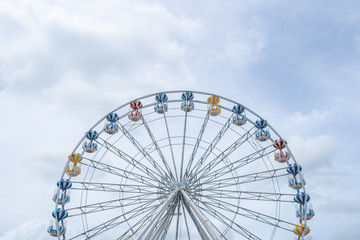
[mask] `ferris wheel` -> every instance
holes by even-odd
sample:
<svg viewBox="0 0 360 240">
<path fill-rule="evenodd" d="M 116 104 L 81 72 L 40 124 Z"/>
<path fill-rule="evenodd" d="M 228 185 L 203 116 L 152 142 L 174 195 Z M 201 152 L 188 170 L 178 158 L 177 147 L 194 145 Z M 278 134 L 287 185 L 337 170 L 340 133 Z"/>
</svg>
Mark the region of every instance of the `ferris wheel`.
<svg viewBox="0 0 360 240">
<path fill-rule="evenodd" d="M 308 222 L 315 214 L 309 201 L 310 197 L 305 188 L 306 184 L 301 166 L 297 163 L 286 142 L 267 121 L 250 109 L 230 99 L 209 93 L 194 91 L 170 91 L 147 95 L 124 104 L 107 114 L 88 130 L 68 157 L 58 182 L 53 198 L 55 205 L 48 231 L 50 235 L 59 239 L 125 239 L 129 240 L 170 239 L 203 239 L 207 240 L 224 239 L 303 239 L 310 240 Z"/>
</svg>

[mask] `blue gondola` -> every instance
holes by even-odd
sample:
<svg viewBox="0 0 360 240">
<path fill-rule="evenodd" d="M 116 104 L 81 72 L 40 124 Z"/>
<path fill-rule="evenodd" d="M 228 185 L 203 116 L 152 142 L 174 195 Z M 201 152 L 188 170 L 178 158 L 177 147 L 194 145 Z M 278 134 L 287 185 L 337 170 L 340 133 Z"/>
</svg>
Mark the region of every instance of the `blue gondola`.
<svg viewBox="0 0 360 240">
<path fill-rule="evenodd" d="M 114 123 L 119 120 L 119 117 L 117 113 L 109 113 L 106 118 L 106 120 L 110 122 L 110 123 Z"/>
<path fill-rule="evenodd" d="M 263 131 L 265 130 L 261 130 L 257 132 L 255 136 L 257 140 L 262 142 L 267 141 L 270 137 L 270 132 L 267 130 Z"/>
<path fill-rule="evenodd" d="M 87 132 L 85 136 L 85 137 L 91 141 L 96 140 L 98 137 L 98 135 L 96 131 L 95 130 L 91 130 Z"/>
<path fill-rule="evenodd" d="M 298 177 L 294 177 L 296 178 L 289 178 L 288 183 L 289 187 L 290 187 L 297 190 L 303 188 L 303 187 L 306 183 L 306 182 L 303 178 L 302 180 Z"/>
<path fill-rule="evenodd" d="M 112 135 L 118 132 L 119 128 L 118 127 L 115 123 L 111 123 L 109 124 L 105 124 L 104 131 L 108 134 Z"/>
<path fill-rule="evenodd" d="M 307 217 L 306 215 L 307 220 L 311 220 L 315 215 L 315 213 L 313 209 L 311 208 L 313 207 L 308 206 L 307 213 Z M 297 210 L 296 215 L 299 219 L 304 220 L 305 220 L 305 209 L 303 209 L 299 210 L 301 209 Z"/>
<path fill-rule="evenodd" d="M 56 226 L 50 225 L 48 228 L 47 232 L 52 236 L 54 237 L 58 237 L 57 233 Z M 65 234 L 66 232 L 66 228 L 61 226 L 59 226 L 59 235 L 61 236 Z"/>
<path fill-rule="evenodd" d="M 245 124 L 247 120 L 246 116 L 242 115 L 236 115 L 234 116 L 233 117 L 232 122 L 234 125 L 241 126 Z"/>
<path fill-rule="evenodd" d="M 57 186 L 61 188 L 60 189 L 64 191 L 72 187 L 72 184 L 69 179 L 62 179 L 62 180 L 57 182 Z"/>
<path fill-rule="evenodd" d="M 294 197 L 294 201 L 302 205 L 303 205 L 310 200 L 310 198 L 309 194 L 304 195 L 306 194 L 303 192 L 299 193 L 296 193 L 298 194 Z"/>
<path fill-rule="evenodd" d="M 181 98 L 185 101 L 189 101 L 194 99 L 194 95 L 193 92 L 183 92 L 181 96 Z"/>
<path fill-rule="evenodd" d="M 263 129 L 268 126 L 268 125 L 267 121 L 261 118 L 259 119 L 257 119 L 255 123 L 255 127 L 259 129 Z"/>
<path fill-rule="evenodd" d="M 162 114 L 168 111 L 168 107 L 166 103 L 157 103 L 156 105 L 155 103 L 154 110 L 154 111 L 160 114 Z"/>
<path fill-rule="evenodd" d="M 237 104 L 233 106 L 232 110 L 235 114 L 240 115 L 243 113 L 244 113 L 245 109 L 245 107 L 239 104 Z"/>
<path fill-rule="evenodd" d="M 56 221 L 60 221 L 66 218 L 67 216 L 68 218 L 68 214 L 67 210 L 60 208 L 58 208 L 55 213 L 55 211 L 52 212 L 52 216 L 56 219 L 58 220 Z"/>
<path fill-rule="evenodd" d="M 194 103 L 190 101 L 184 101 L 186 102 L 182 102 L 181 106 L 181 110 L 185 112 L 192 112 L 190 111 L 194 110 Z"/>
<path fill-rule="evenodd" d="M 290 164 L 288 168 L 287 167 L 287 171 L 290 175 L 291 174 L 295 176 L 300 172 L 301 172 L 302 168 L 301 166 L 296 164 L 295 162 L 294 164 Z"/>
<path fill-rule="evenodd" d="M 70 196 L 67 194 L 62 193 L 59 198 L 58 200 L 58 204 L 61 205 L 65 205 L 66 203 L 70 202 Z M 57 197 L 57 194 L 54 194 L 53 199 L 53 200 L 56 204 Z"/>
<path fill-rule="evenodd" d="M 89 153 L 93 153 L 93 152 L 97 151 L 97 144 L 93 142 L 84 142 L 82 147 L 85 152 Z"/>
<path fill-rule="evenodd" d="M 167 97 L 166 93 L 158 93 L 160 94 L 156 94 L 155 99 L 158 103 L 165 103 L 168 99 L 168 95 Z"/>
</svg>

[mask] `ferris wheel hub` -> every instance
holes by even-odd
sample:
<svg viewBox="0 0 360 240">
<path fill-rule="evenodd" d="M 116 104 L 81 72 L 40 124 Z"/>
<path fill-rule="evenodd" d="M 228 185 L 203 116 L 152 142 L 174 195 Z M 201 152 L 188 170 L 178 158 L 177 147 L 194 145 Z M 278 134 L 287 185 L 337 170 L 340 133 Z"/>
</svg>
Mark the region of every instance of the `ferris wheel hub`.
<svg viewBox="0 0 360 240">
<path fill-rule="evenodd" d="M 170 191 L 179 191 L 183 190 L 187 191 L 189 190 L 189 186 L 187 182 L 183 181 L 179 182 L 181 181 L 179 181 L 175 182 L 170 188 Z"/>
</svg>

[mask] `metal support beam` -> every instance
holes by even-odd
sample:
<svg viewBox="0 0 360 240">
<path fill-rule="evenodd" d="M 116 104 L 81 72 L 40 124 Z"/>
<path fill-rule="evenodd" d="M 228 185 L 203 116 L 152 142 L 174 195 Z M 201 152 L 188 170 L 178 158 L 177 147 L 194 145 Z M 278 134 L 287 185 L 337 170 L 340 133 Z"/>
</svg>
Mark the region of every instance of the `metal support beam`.
<svg viewBox="0 0 360 240">
<path fill-rule="evenodd" d="M 199 219 L 201 223 L 204 227 L 207 233 L 211 238 L 213 240 L 219 240 L 219 239 L 216 235 L 216 234 L 210 226 L 209 223 L 211 223 L 209 219 L 206 218 L 194 203 L 193 201 L 183 189 L 180 190 L 183 197 L 185 203 L 188 204 L 195 214 L 198 219 Z"/>
<path fill-rule="evenodd" d="M 202 239 L 203 240 L 211 240 L 206 233 L 203 227 L 199 221 L 198 223 L 198 220 L 194 214 L 191 210 L 188 204 L 185 204 L 187 203 L 183 201 L 183 206 L 185 206 L 185 207 L 194 223 Z"/>
<path fill-rule="evenodd" d="M 154 217 L 149 220 L 149 224 L 144 230 L 138 237 L 139 240 L 145 240 L 149 238 L 152 234 L 156 226 L 159 222 L 161 218 L 161 217 L 168 208 L 174 199 L 177 194 L 178 190 L 177 188 L 176 190 L 174 190 L 168 198 L 155 214 L 152 216 Z"/>
</svg>

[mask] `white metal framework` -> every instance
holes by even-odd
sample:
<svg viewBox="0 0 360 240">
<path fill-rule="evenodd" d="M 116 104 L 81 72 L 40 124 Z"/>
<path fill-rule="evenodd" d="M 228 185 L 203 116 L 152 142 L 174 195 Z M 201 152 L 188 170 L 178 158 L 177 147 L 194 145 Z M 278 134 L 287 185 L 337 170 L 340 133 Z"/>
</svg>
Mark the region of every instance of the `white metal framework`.
<svg viewBox="0 0 360 240">
<path fill-rule="evenodd" d="M 288 167 L 299 166 L 287 145 L 276 156 L 275 140 L 281 138 L 274 128 L 253 111 L 234 101 L 217 95 L 196 91 L 170 91 L 165 93 L 155 93 L 136 99 L 117 108 L 98 121 L 80 141 L 69 158 L 60 177 L 58 186 L 54 198 L 55 203 L 54 222 L 48 230 L 51 235 L 61 239 L 137 239 L 141 240 L 156 239 L 286 239 L 293 236 L 294 227 L 301 233 L 294 239 L 306 239 L 307 220 L 315 214 L 306 214 L 309 210 L 306 197 L 305 182 L 302 174 L 292 174 Z M 301 216 L 296 219 L 295 201 L 300 202 L 298 212 Z M 70 186 L 64 186 L 64 179 L 69 179 Z M 71 189 L 71 202 L 69 195 Z M 291 180 L 293 185 L 289 187 Z"/>
</svg>

